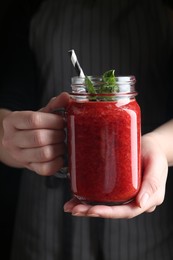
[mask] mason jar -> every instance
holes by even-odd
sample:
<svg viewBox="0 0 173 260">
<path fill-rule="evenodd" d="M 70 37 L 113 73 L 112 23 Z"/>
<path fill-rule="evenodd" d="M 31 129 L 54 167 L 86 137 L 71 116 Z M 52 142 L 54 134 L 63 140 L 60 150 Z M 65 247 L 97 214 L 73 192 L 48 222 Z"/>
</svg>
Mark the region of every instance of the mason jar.
<svg viewBox="0 0 173 260">
<path fill-rule="evenodd" d="M 94 82 L 95 94 L 88 94 L 84 79 L 77 77 L 72 78 L 72 92 L 70 93 L 71 99 L 70 103 L 67 109 L 68 155 L 69 171 L 72 193 L 76 197 L 82 202 L 95 205 L 96 204 L 114 205 L 127 203 L 134 199 L 139 190 L 141 182 L 141 123 L 140 108 L 135 98 L 137 94 L 135 87 L 136 80 L 134 76 L 116 77 L 117 91 L 114 93 L 99 94 L 97 90 L 102 82 L 101 77 L 91 77 L 92 82 Z"/>
</svg>

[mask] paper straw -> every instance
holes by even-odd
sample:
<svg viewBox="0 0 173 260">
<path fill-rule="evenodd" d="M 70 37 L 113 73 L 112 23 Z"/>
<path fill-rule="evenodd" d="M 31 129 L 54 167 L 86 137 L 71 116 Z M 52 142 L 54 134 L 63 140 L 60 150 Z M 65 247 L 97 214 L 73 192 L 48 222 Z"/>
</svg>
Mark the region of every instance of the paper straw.
<svg viewBox="0 0 173 260">
<path fill-rule="evenodd" d="M 74 50 L 73 49 L 68 51 L 71 59 L 71 61 L 76 71 L 78 76 L 84 78 L 85 76 L 83 71 L 79 63 L 76 55 Z"/>
</svg>

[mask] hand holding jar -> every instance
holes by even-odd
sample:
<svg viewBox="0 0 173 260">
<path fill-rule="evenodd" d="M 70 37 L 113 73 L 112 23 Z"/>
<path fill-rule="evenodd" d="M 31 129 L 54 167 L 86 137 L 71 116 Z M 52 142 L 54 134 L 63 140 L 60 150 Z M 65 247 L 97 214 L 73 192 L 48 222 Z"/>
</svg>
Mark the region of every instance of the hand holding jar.
<svg viewBox="0 0 173 260">
<path fill-rule="evenodd" d="M 85 89 L 81 83 L 76 84 L 72 84 L 74 92 L 72 95 L 73 100 L 68 112 L 69 149 L 70 173 L 72 190 L 75 198 L 65 204 L 64 210 L 71 213 L 76 216 L 88 216 L 108 218 L 132 218 L 144 212 L 152 212 L 157 206 L 163 202 L 167 176 L 168 164 L 165 155 L 158 144 L 148 135 L 142 137 L 142 155 L 140 148 L 140 110 L 135 100 L 134 81 L 135 83 L 135 77 L 117 77 L 119 87 L 118 92 L 115 96 L 102 94 L 98 91 L 92 90 L 92 95 L 86 95 Z M 141 184 L 141 159 L 142 157 L 143 175 Z M 98 77 L 95 87 L 98 84 Z"/>
<path fill-rule="evenodd" d="M 145 212 L 153 212 L 157 206 L 163 202 L 165 193 L 166 184 L 168 168 L 168 163 L 165 154 L 156 140 L 153 138 L 154 132 L 142 136 L 142 144 L 141 155 L 143 168 L 142 171 L 142 181 L 140 189 L 135 199 L 131 202 L 127 204 L 123 205 L 110 206 L 104 205 L 97 205 L 93 206 L 91 205 L 83 204 L 75 198 L 65 204 L 64 209 L 67 212 L 71 213 L 75 216 L 79 216 L 109 218 L 116 218 L 114 219 L 123 218 L 132 218 L 137 216 Z"/>
<path fill-rule="evenodd" d="M 69 100 L 69 95 L 64 93 L 55 98 L 50 101 L 47 106 L 38 111 L 17 111 L 13 112 L 6 110 L 2 111 L 4 115 L 3 126 L 3 131 L 2 146 L 0 158 L 3 162 L 10 166 L 14 167 L 27 168 L 41 175 L 45 176 L 52 175 L 62 167 L 63 167 L 64 161 L 63 159 L 66 149 L 64 141 L 66 136 L 64 129 L 66 124 L 62 116 L 52 113 L 52 109 L 54 109 L 54 103 L 56 104 L 56 108 L 65 107 Z"/>
</svg>

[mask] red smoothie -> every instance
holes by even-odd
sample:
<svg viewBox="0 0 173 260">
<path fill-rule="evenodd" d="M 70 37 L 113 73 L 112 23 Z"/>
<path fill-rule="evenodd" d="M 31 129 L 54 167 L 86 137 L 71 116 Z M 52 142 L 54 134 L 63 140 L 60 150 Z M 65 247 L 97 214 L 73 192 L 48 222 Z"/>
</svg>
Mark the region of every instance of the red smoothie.
<svg viewBox="0 0 173 260">
<path fill-rule="evenodd" d="M 69 170 L 70 174 L 71 184 L 73 194 L 82 201 L 93 204 L 116 204 L 127 203 L 135 197 L 140 187 L 141 179 L 140 146 L 141 131 L 140 126 L 140 109 L 134 97 L 124 97 L 114 101 L 98 101 L 78 100 L 72 99 L 67 111 L 68 137 Z"/>
</svg>

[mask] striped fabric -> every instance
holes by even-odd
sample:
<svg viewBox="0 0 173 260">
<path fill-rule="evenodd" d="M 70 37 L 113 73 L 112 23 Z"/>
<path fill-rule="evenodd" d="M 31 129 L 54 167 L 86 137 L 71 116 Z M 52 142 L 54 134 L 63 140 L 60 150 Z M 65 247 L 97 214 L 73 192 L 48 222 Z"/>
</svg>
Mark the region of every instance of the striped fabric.
<svg viewBox="0 0 173 260">
<path fill-rule="evenodd" d="M 109 69 L 115 68 L 117 75 L 135 75 L 137 79 L 138 101 L 142 110 L 142 125 L 143 133 L 161 124 L 168 119 L 168 106 L 171 89 L 171 84 L 169 76 L 172 68 L 169 62 L 173 51 L 173 35 L 166 11 L 160 0 L 62 0 L 52 0 L 43 2 L 39 11 L 32 21 L 31 25 L 30 44 L 35 53 L 40 72 L 40 83 L 44 90 L 40 101 L 43 106 L 52 96 L 64 91 L 70 91 L 70 78 L 75 75 L 75 71 L 70 61 L 68 54 L 68 49 L 75 49 L 77 55 L 85 74 L 91 75 L 100 74 Z M 150 214 L 145 214 L 130 220 L 116 220 L 73 217 L 63 211 L 64 202 L 70 198 L 69 186 L 67 181 L 51 177 L 41 177 L 33 173 L 26 171 L 22 179 L 18 211 L 16 222 L 12 260 L 173 260 L 173 220 L 172 205 L 173 191 L 172 187 L 173 181 L 173 175 L 169 173 L 165 202 Z"/>
</svg>

